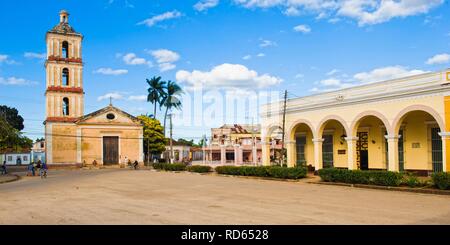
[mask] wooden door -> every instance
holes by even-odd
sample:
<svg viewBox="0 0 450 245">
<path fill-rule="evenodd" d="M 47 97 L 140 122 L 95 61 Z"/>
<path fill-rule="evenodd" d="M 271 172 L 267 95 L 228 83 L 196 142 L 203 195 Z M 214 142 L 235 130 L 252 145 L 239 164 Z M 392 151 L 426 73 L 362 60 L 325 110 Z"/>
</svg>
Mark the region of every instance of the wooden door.
<svg viewBox="0 0 450 245">
<path fill-rule="evenodd" d="M 119 137 L 117 136 L 106 136 L 104 137 L 103 138 L 103 164 L 118 164 L 119 162 Z"/>
</svg>

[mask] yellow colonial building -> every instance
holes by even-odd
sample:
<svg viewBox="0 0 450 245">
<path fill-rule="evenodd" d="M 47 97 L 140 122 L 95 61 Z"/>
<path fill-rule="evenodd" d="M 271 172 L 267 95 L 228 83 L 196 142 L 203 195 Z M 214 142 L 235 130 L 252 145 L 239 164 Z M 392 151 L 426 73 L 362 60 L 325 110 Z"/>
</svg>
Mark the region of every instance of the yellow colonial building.
<svg viewBox="0 0 450 245">
<path fill-rule="evenodd" d="M 47 52 L 47 59 L 45 64 L 46 72 L 46 118 L 45 122 L 46 150 L 46 160 L 49 165 L 71 165 L 92 164 L 94 161 L 99 164 L 118 164 L 127 160 L 143 162 L 143 128 L 141 123 L 138 119 L 111 105 L 84 116 L 84 104 L 82 46 L 83 36 L 75 31 L 69 24 L 68 20 L 69 14 L 65 11 L 60 11 L 60 23 L 46 34 Z"/>
<path fill-rule="evenodd" d="M 328 167 L 355 169 L 386 169 L 392 171 L 411 171 L 423 174 L 450 170 L 450 70 L 440 71 L 380 82 L 288 100 L 286 108 L 285 133 L 285 144 L 287 151 L 287 165 L 292 166 L 303 164 L 310 165 L 316 170 Z M 270 142 L 275 130 L 282 128 L 283 102 L 264 105 L 262 111 L 263 165 L 270 165 Z"/>
</svg>

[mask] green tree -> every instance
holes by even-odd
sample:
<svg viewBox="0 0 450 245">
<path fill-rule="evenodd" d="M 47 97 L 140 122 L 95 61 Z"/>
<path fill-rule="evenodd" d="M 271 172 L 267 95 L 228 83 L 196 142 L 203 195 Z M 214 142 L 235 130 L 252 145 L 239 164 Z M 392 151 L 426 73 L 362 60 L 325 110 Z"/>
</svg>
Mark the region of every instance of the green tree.
<svg viewBox="0 0 450 245">
<path fill-rule="evenodd" d="M 11 108 L 7 106 L 3 105 L 1 105 L 0 108 L 0 117 L 4 118 L 8 123 L 10 125 L 17 130 L 20 131 L 24 129 L 24 123 L 23 125 L 24 119 L 18 114 L 18 110 L 15 108 Z"/>
<path fill-rule="evenodd" d="M 149 117 L 145 115 L 142 115 L 137 117 L 139 118 L 143 124 L 143 134 L 144 152 L 148 163 L 151 155 L 158 155 L 165 151 L 166 140 L 164 136 L 163 129 L 159 120 Z"/>
<path fill-rule="evenodd" d="M 4 118 L 0 117 L 0 150 L 3 150 L 8 148 L 16 151 L 24 149 L 29 149 L 32 147 L 33 141 L 27 137 L 22 135 L 22 133 L 18 130 L 12 127 Z"/>
<path fill-rule="evenodd" d="M 181 138 L 180 137 L 177 141 L 182 144 L 189 146 L 195 146 L 195 142 L 194 144 L 193 140 L 188 140 Z"/>
<path fill-rule="evenodd" d="M 164 99 L 165 93 L 164 89 L 165 87 L 165 81 L 161 81 L 161 77 L 159 75 L 158 77 L 154 77 L 150 79 L 151 80 L 147 79 L 146 80 L 149 86 L 148 91 L 147 101 L 152 103 L 154 105 L 153 118 L 156 118 L 156 108 L 158 104 L 161 108 L 162 102 L 163 97 Z"/>
<path fill-rule="evenodd" d="M 161 104 L 166 108 L 165 112 L 164 121 L 164 133 L 165 135 L 166 123 L 167 115 L 169 110 L 176 109 L 181 109 L 182 105 L 181 99 L 181 95 L 184 93 L 180 86 L 175 82 L 173 82 L 169 80 L 166 87 L 166 91 L 162 99 Z"/>
</svg>

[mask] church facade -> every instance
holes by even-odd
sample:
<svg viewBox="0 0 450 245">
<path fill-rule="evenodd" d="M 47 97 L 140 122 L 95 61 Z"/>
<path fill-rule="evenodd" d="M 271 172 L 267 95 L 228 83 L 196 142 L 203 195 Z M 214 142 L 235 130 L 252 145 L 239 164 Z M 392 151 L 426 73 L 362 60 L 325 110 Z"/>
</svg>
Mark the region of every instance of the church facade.
<svg viewBox="0 0 450 245">
<path fill-rule="evenodd" d="M 49 165 L 72 165 L 91 164 L 95 162 L 100 165 L 124 163 L 126 160 L 143 162 L 143 127 L 140 121 L 135 117 L 115 107 L 110 104 L 104 108 L 86 115 L 84 113 L 84 104 L 82 46 L 83 36 L 71 27 L 68 20 L 69 13 L 65 11 L 60 11 L 60 23 L 46 33 L 47 52 L 47 59 L 45 63 L 46 75 L 46 119 L 44 123 L 46 140 L 46 160 Z"/>
</svg>

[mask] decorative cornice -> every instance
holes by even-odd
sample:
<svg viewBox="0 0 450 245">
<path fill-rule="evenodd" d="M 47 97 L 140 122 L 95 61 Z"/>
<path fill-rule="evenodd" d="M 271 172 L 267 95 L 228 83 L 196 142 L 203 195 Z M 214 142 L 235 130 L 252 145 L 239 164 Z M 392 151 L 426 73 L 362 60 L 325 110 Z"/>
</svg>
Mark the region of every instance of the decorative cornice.
<svg viewBox="0 0 450 245">
<path fill-rule="evenodd" d="M 440 132 L 438 133 L 442 138 L 443 139 L 450 139 L 450 132 Z"/>
<path fill-rule="evenodd" d="M 388 140 L 399 140 L 397 139 L 401 138 L 401 135 L 385 135 L 384 137 Z"/>
<path fill-rule="evenodd" d="M 324 142 L 324 139 L 322 138 L 319 139 L 315 138 L 311 140 L 315 143 L 318 142 Z"/>
<path fill-rule="evenodd" d="M 287 114 L 336 107 L 340 107 L 352 105 L 392 100 L 422 96 L 438 95 L 442 95 L 447 92 L 450 92 L 450 88 L 447 84 L 443 83 L 445 77 L 443 77 L 448 70 L 417 75 L 398 79 L 390 80 L 368 84 L 340 90 L 292 99 L 288 100 Z M 272 117 L 281 114 L 282 110 L 273 110 L 267 109 L 270 111 L 263 111 L 261 114 L 262 117 Z M 342 98 L 341 100 L 336 100 L 337 97 Z M 277 103 L 273 103 L 269 106 L 272 106 Z"/>
<path fill-rule="evenodd" d="M 79 118 L 69 117 L 47 117 L 46 121 L 43 123 L 50 122 L 54 122 L 73 123 L 77 121 L 78 119 Z"/>
<path fill-rule="evenodd" d="M 83 89 L 81 88 L 75 87 L 71 87 L 53 86 L 49 86 L 51 87 L 47 87 L 47 92 L 56 92 L 73 93 L 83 93 Z"/>
<path fill-rule="evenodd" d="M 82 59 L 80 58 L 66 58 L 54 56 L 49 56 L 48 59 L 48 61 L 53 61 L 71 63 L 80 63 L 80 64 L 82 63 Z"/>
</svg>

